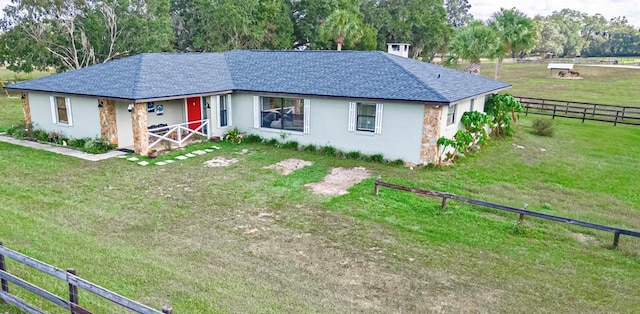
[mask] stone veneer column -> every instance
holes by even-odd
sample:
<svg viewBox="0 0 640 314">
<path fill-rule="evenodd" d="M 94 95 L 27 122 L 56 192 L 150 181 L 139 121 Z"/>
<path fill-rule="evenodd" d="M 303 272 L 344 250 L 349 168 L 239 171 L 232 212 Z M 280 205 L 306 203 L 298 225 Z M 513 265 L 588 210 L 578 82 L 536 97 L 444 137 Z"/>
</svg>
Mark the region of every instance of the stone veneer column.
<svg viewBox="0 0 640 314">
<path fill-rule="evenodd" d="M 111 144 L 117 145 L 118 143 L 117 124 L 116 119 L 115 102 L 114 100 L 98 99 L 98 103 L 102 103 L 102 107 L 99 107 L 99 115 L 101 131 L 101 138 Z"/>
<path fill-rule="evenodd" d="M 131 110 L 133 136 L 134 142 L 134 151 L 140 155 L 144 155 L 148 154 L 148 148 L 149 144 L 147 132 L 147 103 L 136 103 L 132 111 Z"/>
<path fill-rule="evenodd" d="M 425 105 L 424 108 L 423 122 L 422 139 L 422 143 L 420 155 L 420 163 L 424 164 L 433 163 L 439 163 L 439 149 L 437 143 L 438 138 L 441 137 L 441 129 L 442 110 L 443 106 Z"/>
<path fill-rule="evenodd" d="M 27 94 L 26 92 L 21 94 L 22 102 L 24 119 L 26 128 L 31 129 L 32 127 L 32 122 L 30 109 L 29 98 L 28 92 Z"/>
</svg>

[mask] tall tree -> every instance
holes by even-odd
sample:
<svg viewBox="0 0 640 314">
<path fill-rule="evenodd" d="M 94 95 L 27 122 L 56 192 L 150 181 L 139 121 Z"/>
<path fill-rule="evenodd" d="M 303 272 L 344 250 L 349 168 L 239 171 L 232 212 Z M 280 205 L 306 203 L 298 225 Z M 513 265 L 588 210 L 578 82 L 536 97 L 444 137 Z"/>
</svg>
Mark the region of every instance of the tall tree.
<svg viewBox="0 0 640 314">
<path fill-rule="evenodd" d="M 287 49 L 292 47 L 293 41 L 293 24 L 290 14 L 291 10 L 289 1 L 285 0 L 174 0 L 172 10 L 172 17 L 173 27 L 177 40 L 175 44 L 176 48 L 181 51 L 220 51 L 232 49 Z"/>
<path fill-rule="evenodd" d="M 294 31 L 296 44 L 300 46 L 307 45 L 312 49 L 320 49 L 327 48 L 327 42 L 321 38 L 320 28 L 325 22 L 329 15 L 336 10 L 345 10 L 359 15 L 359 0 L 291 0 L 291 13 L 294 23 Z"/>
<path fill-rule="evenodd" d="M 553 12 L 549 18 L 554 22 L 559 29 L 560 33 L 566 40 L 563 49 L 563 55 L 572 57 L 580 54 L 586 42 L 586 40 L 581 36 L 581 32 L 583 25 L 583 13 L 575 10 L 567 9 Z"/>
<path fill-rule="evenodd" d="M 608 38 L 609 52 L 610 55 L 619 56 L 625 56 L 640 55 L 640 29 L 630 25 L 626 17 L 617 17 L 611 19 L 607 25 L 606 34 Z"/>
<path fill-rule="evenodd" d="M 4 17 L 0 23 L 6 32 L 1 37 L 0 47 L 4 46 L 0 61 L 8 64 L 10 68 L 25 71 L 52 66 L 61 69 L 75 69 L 132 54 L 149 51 L 171 51 L 172 34 L 169 19 L 169 0 L 121 0 L 101 1 L 79 0 L 23 0 L 14 2 L 4 9 Z M 13 46 L 17 49 L 6 49 Z"/>
<path fill-rule="evenodd" d="M 545 54 L 550 54 L 553 56 L 560 56 L 564 54 L 564 46 L 567 39 L 562 34 L 559 27 L 552 19 L 548 17 L 536 16 L 535 19 L 539 26 L 540 31 L 540 35 L 538 43 L 534 50 L 535 51 Z"/>
<path fill-rule="evenodd" d="M 362 0 L 361 9 L 365 16 L 365 22 L 371 24 L 378 29 L 378 49 L 385 49 L 388 42 L 405 42 L 411 44 L 410 57 L 415 58 L 422 58 L 430 60 L 445 47 L 451 34 L 451 28 L 446 19 L 446 11 L 441 0 Z"/>
<path fill-rule="evenodd" d="M 445 63 L 450 65 L 456 63 L 458 59 L 466 60 L 470 62 L 468 72 L 479 76 L 481 69 L 481 58 L 494 58 L 504 53 L 504 46 L 499 36 L 494 29 L 485 25 L 480 21 L 472 21 L 466 26 L 455 30 L 449 46 L 450 55 Z"/>
<path fill-rule="evenodd" d="M 331 40 L 335 42 L 337 46 L 337 50 L 341 51 L 347 37 L 350 41 L 357 42 L 362 36 L 362 27 L 357 15 L 346 10 L 336 10 L 328 16 L 325 22 L 320 28 L 321 38 L 327 40 Z"/>
<path fill-rule="evenodd" d="M 445 6 L 447 13 L 447 19 L 450 25 L 451 25 L 455 28 L 464 26 L 469 22 L 473 20 L 473 15 L 469 13 L 471 6 L 467 0 L 445 0 Z"/>
<path fill-rule="evenodd" d="M 502 46 L 501 51 L 511 55 L 514 59 L 516 55 L 524 53 L 533 48 L 536 44 L 538 37 L 538 25 L 534 20 L 529 18 L 522 12 L 515 8 L 509 9 L 505 9 L 501 8 L 498 12 L 494 13 L 490 21 L 490 27 L 494 29 L 502 42 Z M 499 78 L 500 72 L 504 57 L 504 54 L 497 56 L 498 60 L 495 72 L 495 79 Z"/>
</svg>

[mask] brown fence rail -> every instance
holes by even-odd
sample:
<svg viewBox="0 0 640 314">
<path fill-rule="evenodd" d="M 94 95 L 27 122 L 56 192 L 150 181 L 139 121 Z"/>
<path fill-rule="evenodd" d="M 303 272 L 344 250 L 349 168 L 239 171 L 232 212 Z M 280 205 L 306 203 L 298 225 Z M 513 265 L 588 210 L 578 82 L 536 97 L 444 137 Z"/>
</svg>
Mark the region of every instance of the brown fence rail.
<svg viewBox="0 0 640 314">
<path fill-rule="evenodd" d="M 78 288 L 84 290 L 130 310 L 136 313 L 145 314 L 172 314 L 173 311 L 171 307 L 166 306 L 160 311 L 154 309 L 127 298 L 114 292 L 101 287 L 77 276 L 75 269 L 68 269 L 65 271 L 4 247 L 0 240 L 0 280 L 1 284 L 0 297 L 0 302 L 3 300 L 8 303 L 14 305 L 23 311 L 32 314 L 41 314 L 46 313 L 14 295 L 10 294 L 9 283 L 13 284 L 45 299 L 60 307 L 69 311 L 73 314 L 93 314 L 93 312 L 84 308 L 79 305 L 79 299 Z M 69 287 L 69 301 L 51 293 L 46 290 L 8 273 L 6 268 L 5 257 L 49 275 L 68 283 Z"/>
<path fill-rule="evenodd" d="M 524 105 L 525 115 L 531 114 L 551 116 L 554 120 L 557 117 L 579 119 L 583 124 L 585 120 L 594 121 L 607 122 L 615 124 L 640 125 L 640 107 L 591 103 L 549 99 L 518 96 L 513 96 Z"/>
<path fill-rule="evenodd" d="M 521 222 L 525 216 L 530 216 L 579 226 L 614 233 L 613 247 L 617 249 L 619 243 L 620 235 L 626 235 L 640 238 L 640 232 L 617 228 L 568 218 L 545 214 L 531 211 L 487 202 L 483 201 L 441 192 L 419 189 L 388 183 L 377 180 L 374 182 L 375 188 L 375 194 L 379 195 L 379 187 L 381 186 L 397 190 L 406 191 L 421 195 L 438 197 L 442 198 L 442 208 L 446 208 L 447 200 L 451 199 L 468 203 L 489 208 L 511 212 L 519 214 L 519 221 Z"/>
</svg>

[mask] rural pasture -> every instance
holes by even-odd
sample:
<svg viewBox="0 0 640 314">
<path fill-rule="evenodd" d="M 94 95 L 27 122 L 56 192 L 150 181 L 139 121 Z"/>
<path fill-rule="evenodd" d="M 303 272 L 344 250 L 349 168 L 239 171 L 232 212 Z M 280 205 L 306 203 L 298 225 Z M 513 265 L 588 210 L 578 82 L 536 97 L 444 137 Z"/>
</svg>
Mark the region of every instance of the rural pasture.
<svg viewBox="0 0 640 314">
<path fill-rule="evenodd" d="M 298 312 L 310 313 L 383 312 L 441 312 L 640 313 L 640 239 L 622 236 L 619 250 L 610 250 L 612 234 L 531 218 L 517 226 L 517 215 L 486 210 L 453 201 L 442 211 L 439 200 L 382 188 L 379 196 L 373 195 L 373 182 L 378 176 L 388 182 L 456 194 L 516 207 L 527 203 L 530 210 L 640 231 L 640 182 L 636 177 L 640 164 L 640 127 L 556 119 L 556 135 L 544 138 L 531 134 L 532 115 L 519 121 L 514 138 L 493 141 L 481 151 L 445 168 L 409 168 L 333 157 L 258 144 L 219 143 L 214 155 L 239 161 L 226 167 L 204 167 L 213 156 L 200 156 L 162 167 L 142 167 L 122 159 L 92 162 L 0 143 L 0 238 L 6 246 L 61 268 L 76 268 L 80 276 L 153 307 L 172 305 L 175 313 Z M 640 106 L 640 70 L 578 67 L 584 80 L 552 80 L 543 64 L 504 64 L 501 80 L 513 83 L 513 95 Z M 334 168 L 365 167 L 373 176 L 353 186 L 346 195 L 327 196 L 311 194 L 305 184 L 320 182 Z M 10 271 L 65 296 L 67 287 L 9 261 Z M 21 120 L 20 100 L 1 97 L 0 102 L 0 130 Z M 309 165 L 285 175 L 267 167 L 292 157 L 311 162 Z M 99 313 L 120 312 L 109 305 L 82 293 L 79 302 Z M 14 286 L 13 292 L 52 313 L 63 312 Z M 483 75 L 493 75 L 492 65 L 483 64 Z M 0 312 L 13 312 L 13 308 L 0 304 Z"/>
</svg>

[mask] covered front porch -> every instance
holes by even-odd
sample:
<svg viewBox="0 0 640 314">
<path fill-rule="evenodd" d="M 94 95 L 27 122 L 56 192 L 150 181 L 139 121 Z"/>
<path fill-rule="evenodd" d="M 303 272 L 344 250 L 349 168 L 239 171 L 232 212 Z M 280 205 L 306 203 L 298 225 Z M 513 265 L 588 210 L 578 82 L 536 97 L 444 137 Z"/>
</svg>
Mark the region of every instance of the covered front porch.
<svg viewBox="0 0 640 314">
<path fill-rule="evenodd" d="M 194 121 L 171 125 L 162 124 L 149 126 L 147 130 L 147 134 L 149 143 L 148 146 L 149 150 L 159 150 L 174 147 L 183 147 L 190 142 L 198 138 L 205 138 L 209 140 L 210 136 L 208 132 L 209 120 L 207 119 Z"/>
<path fill-rule="evenodd" d="M 195 139 L 209 139 L 211 135 L 210 128 L 210 121 L 208 117 L 209 97 L 200 97 L 200 96 L 153 102 L 141 102 L 128 105 L 127 109 L 130 113 L 131 137 L 133 141 L 130 149 L 141 155 L 147 155 L 150 150 L 160 150 L 184 146 Z"/>
</svg>

